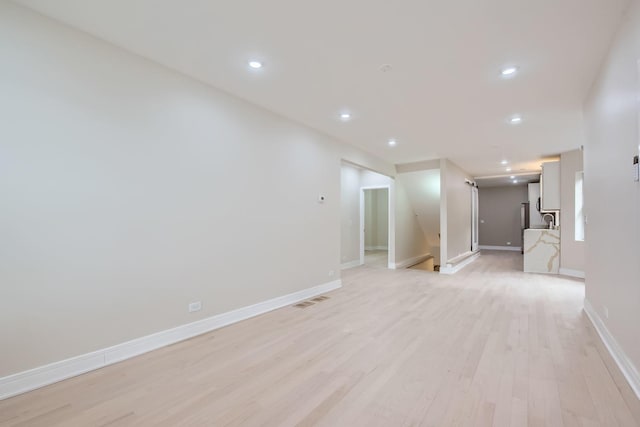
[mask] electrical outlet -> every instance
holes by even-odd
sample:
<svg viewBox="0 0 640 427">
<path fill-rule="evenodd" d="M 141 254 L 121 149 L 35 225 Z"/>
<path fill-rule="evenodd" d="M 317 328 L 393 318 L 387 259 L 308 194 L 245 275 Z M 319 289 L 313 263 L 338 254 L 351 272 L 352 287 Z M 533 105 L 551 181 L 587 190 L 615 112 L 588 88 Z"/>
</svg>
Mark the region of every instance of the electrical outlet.
<svg viewBox="0 0 640 427">
<path fill-rule="evenodd" d="M 195 312 L 201 310 L 202 306 L 201 302 L 199 301 L 195 302 L 193 302 L 188 305 L 188 312 Z"/>
<path fill-rule="evenodd" d="M 607 306 L 603 306 L 604 310 L 604 314 L 607 319 L 609 318 L 609 310 Z"/>
<path fill-rule="evenodd" d="M 328 272 L 328 276 L 331 277 L 333 277 L 335 272 L 333 271 L 335 270 L 331 270 Z"/>
</svg>

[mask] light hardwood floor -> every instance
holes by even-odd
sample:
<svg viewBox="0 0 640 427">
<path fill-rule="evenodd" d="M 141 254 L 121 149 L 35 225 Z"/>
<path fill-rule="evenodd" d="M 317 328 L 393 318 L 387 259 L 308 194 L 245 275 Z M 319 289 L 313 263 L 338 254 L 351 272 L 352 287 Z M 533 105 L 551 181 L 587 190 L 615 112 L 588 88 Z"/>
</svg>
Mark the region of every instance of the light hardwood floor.
<svg viewBox="0 0 640 427">
<path fill-rule="evenodd" d="M 304 425 L 339 426 L 441 426 L 460 425 L 531 426 L 636 426 L 640 421 L 640 405 L 603 347 L 582 310 L 585 286 L 579 281 L 560 277 L 521 273 L 520 254 L 486 252 L 480 259 L 452 277 L 416 270 L 393 271 L 365 266 L 343 271 L 343 289 L 326 294 L 331 298 L 305 308 L 289 307 L 20 396 L 0 402 L 0 426 L 84 426 L 105 425 L 194 426 L 209 425 L 283 426 Z"/>
<path fill-rule="evenodd" d="M 366 250 L 365 255 L 364 264 L 369 267 L 373 267 L 386 268 L 388 267 L 388 251 L 384 250 Z"/>
</svg>

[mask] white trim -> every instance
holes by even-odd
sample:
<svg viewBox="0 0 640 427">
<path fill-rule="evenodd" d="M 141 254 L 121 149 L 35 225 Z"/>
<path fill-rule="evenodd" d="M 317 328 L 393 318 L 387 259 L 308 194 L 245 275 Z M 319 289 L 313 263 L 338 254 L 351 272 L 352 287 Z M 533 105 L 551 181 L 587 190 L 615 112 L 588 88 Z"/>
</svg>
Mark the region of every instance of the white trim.
<svg viewBox="0 0 640 427">
<path fill-rule="evenodd" d="M 584 304 L 584 310 L 611 356 L 634 392 L 639 400 L 640 398 L 640 375 L 638 370 L 624 352 L 613 336 L 608 330 L 600 317 L 589 301 L 585 297 Z"/>
<path fill-rule="evenodd" d="M 562 275 L 584 279 L 585 277 L 585 272 L 583 271 L 564 268 L 560 268 L 559 270 L 559 274 Z"/>
<path fill-rule="evenodd" d="M 473 255 L 478 252 L 467 251 L 467 252 L 461 254 L 455 257 L 448 260 L 446 264 L 456 264 L 465 259 Z"/>
<path fill-rule="evenodd" d="M 440 266 L 440 274 L 455 274 L 463 268 L 474 261 L 480 256 L 480 252 L 476 252 L 471 255 L 467 257 L 463 260 L 454 265 L 450 262 L 445 266 Z M 461 257 L 457 257 L 453 259 L 458 259 Z"/>
<path fill-rule="evenodd" d="M 471 185 L 471 250 L 475 252 L 479 249 L 479 213 L 478 208 L 479 204 L 478 193 L 478 189 L 475 183 L 468 180 L 464 180 Z"/>
<path fill-rule="evenodd" d="M 430 258 L 432 258 L 431 254 L 427 253 L 422 255 L 403 260 L 397 263 L 393 263 L 390 268 L 394 269 L 398 269 L 407 268 L 425 261 Z"/>
<path fill-rule="evenodd" d="M 521 252 L 522 248 L 521 247 L 507 246 L 498 246 L 484 245 L 480 245 L 479 248 L 481 250 L 489 250 L 510 251 L 514 251 Z"/>
<path fill-rule="evenodd" d="M 181 341 L 185 340 L 210 331 L 278 309 L 342 287 L 341 280 L 338 279 L 327 283 L 224 313 L 139 338 L 103 349 L 4 377 L 0 379 L 0 400 L 20 394 L 118 362 Z"/>
<path fill-rule="evenodd" d="M 352 261 L 341 264 L 341 270 L 343 270 L 356 267 L 362 265 L 363 265 L 360 261 L 359 259 Z"/>
<path fill-rule="evenodd" d="M 388 250 L 388 246 L 365 246 L 365 251 L 368 250 Z"/>
</svg>

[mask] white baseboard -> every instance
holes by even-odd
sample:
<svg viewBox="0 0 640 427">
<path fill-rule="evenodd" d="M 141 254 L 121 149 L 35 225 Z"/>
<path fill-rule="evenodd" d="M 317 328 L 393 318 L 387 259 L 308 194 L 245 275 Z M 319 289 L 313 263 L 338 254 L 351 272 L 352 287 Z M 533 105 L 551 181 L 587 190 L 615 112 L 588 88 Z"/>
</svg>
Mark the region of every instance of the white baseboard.
<svg viewBox="0 0 640 427">
<path fill-rule="evenodd" d="M 396 269 L 400 269 L 407 268 L 420 263 L 428 259 L 433 256 L 430 254 L 425 254 L 403 260 L 397 263 L 389 263 L 389 268 Z"/>
<path fill-rule="evenodd" d="M 496 246 L 484 245 L 480 245 L 478 246 L 479 250 L 493 250 L 510 251 L 514 251 L 521 252 L 522 248 L 521 247 L 507 246 Z"/>
<path fill-rule="evenodd" d="M 597 312 L 593 307 L 589 301 L 585 297 L 584 304 L 584 310 L 607 349 L 625 378 L 636 395 L 640 400 L 640 375 L 637 369 L 632 362 L 626 355 L 615 339 L 608 330 Z"/>
<path fill-rule="evenodd" d="M 585 272 L 583 271 L 564 268 L 560 268 L 559 270 L 559 274 L 568 276 L 573 277 L 585 279 Z"/>
<path fill-rule="evenodd" d="M 388 250 L 388 246 L 365 246 L 365 250 L 370 250 L 368 251 L 375 250 Z"/>
<path fill-rule="evenodd" d="M 479 252 L 474 252 L 470 250 L 468 251 L 448 260 L 445 264 L 445 265 L 450 264 L 456 264 L 460 262 L 477 253 Z"/>
<path fill-rule="evenodd" d="M 463 268 L 474 261 L 480 256 L 480 252 L 476 252 L 456 264 L 446 263 L 448 264 L 440 267 L 440 274 L 455 274 Z"/>
<path fill-rule="evenodd" d="M 14 374 L 0 379 L 0 400 L 23 393 L 69 378 L 172 344 L 280 308 L 284 307 L 342 287 L 340 279 L 324 284 L 275 298 L 262 302 L 163 331 L 142 337 L 110 347 L 50 364 Z"/>
<path fill-rule="evenodd" d="M 341 264 L 341 270 L 343 270 L 355 267 L 362 265 L 362 264 L 359 259 L 357 260 L 356 260 L 348 262 Z"/>
</svg>

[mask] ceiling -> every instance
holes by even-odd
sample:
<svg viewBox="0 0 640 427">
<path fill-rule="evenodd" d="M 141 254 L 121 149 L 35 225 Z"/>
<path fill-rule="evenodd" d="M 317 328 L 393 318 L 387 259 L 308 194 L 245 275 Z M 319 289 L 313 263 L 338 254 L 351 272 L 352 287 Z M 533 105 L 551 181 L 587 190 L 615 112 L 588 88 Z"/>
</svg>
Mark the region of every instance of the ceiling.
<svg viewBox="0 0 640 427">
<path fill-rule="evenodd" d="M 326 0 L 310 2 L 297 0 L 244 0 L 222 1 L 194 0 L 22 0 L 15 1 L 77 28 L 342 140 L 351 143 L 396 164 L 442 157 L 449 158 L 474 176 L 505 173 L 507 165 L 515 172 L 538 170 L 541 158 L 579 147 L 582 143 L 582 118 L 581 107 L 629 0 Z M 519 67 L 518 75 L 508 80 L 500 76 L 501 68 L 511 65 Z M 251 70 L 247 62 L 256 58 L 264 63 L 263 69 Z M 508 124 L 509 116 L 522 114 L 522 124 Z M 349 110 L 352 120 L 341 121 L 338 114 Z M 389 138 L 396 138 L 398 146 L 388 147 Z M 384 73 L 379 69 L 384 63 L 392 67 Z"/>
</svg>

